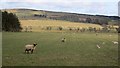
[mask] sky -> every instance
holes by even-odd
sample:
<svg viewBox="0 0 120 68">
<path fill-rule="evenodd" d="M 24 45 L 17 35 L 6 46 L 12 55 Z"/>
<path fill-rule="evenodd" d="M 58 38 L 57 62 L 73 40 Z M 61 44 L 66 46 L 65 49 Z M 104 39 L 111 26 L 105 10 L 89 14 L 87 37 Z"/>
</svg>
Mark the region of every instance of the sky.
<svg viewBox="0 0 120 68">
<path fill-rule="evenodd" d="M 31 9 L 42 10 L 54 11 L 63 12 L 68 12 L 75 13 L 84 14 L 99 15 L 115 16 L 118 16 L 118 4 L 119 0 L 95 0 L 97 1 L 93 0 L 0 0 L 0 9 L 8 9 L 23 8 Z"/>
</svg>

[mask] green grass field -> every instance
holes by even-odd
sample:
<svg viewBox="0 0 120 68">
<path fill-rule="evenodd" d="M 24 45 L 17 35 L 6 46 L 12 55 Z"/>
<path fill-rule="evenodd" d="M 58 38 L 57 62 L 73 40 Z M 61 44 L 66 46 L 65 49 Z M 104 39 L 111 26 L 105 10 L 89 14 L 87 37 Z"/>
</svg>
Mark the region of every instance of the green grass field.
<svg viewBox="0 0 120 68">
<path fill-rule="evenodd" d="M 118 41 L 118 35 L 114 33 L 101 33 L 96 36 L 95 33 L 72 33 L 68 32 L 63 33 L 51 32 L 18 32 L 14 33 L 8 32 L 4 32 L 3 35 L 3 46 L 2 65 L 5 66 L 118 66 L 118 45 L 114 45 L 111 41 Z M 36 48 L 36 49 L 33 54 L 24 54 L 24 48 L 25 44 L 34 43 L 32 42 L 36 42 L 38 45 Z M 64 36 L 67 40 L 65 43 L 61 42 L 61 38 L 63 38 Z M 101 48 L 99 50 L 96 46 L 98 43 Z M 102 44 L 102 42 L 105 42 L 105 44 Z M 109 35 L 111 34 L 112 36 L 110 37 Z"/>
<path fill-rule="evenodd" d="M 2 67 L 2 32 L 0 32 L 0 67 Z"/>
</svg>

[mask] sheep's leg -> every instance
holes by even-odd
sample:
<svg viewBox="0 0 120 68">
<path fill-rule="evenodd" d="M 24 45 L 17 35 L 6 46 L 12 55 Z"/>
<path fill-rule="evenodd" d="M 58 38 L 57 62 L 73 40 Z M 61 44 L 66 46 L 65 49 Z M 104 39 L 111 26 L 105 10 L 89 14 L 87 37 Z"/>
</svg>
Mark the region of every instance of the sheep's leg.
<svg viewBox="0 0 120 68">
<path fill-rule="evenodd" d="M 27 53 L 27 49 L 25 49 L 25 53 Z"/>
<path fill-rule="evenodd" d="M 29 48 L 28 53 L 31 53 L 31 49 L 30 50 Z"/>
<path fill-rule="evenodd" d="M 61 41 L 64 42 L 64 40 Z"/>
<path fill-rule="evenodd" d="M 29 50 L 27 50 L 27 54 L 29 54 Z"/>
<path fill-rule="evenodd" d="M 27 49 L 25 49 L 25 53 L 29 54 L 29 50 Z"/>
<path fill-rule="evenodd" d="M 31 51 L 31 55 L 33 52 L 33 48 Z"/>
</svg>

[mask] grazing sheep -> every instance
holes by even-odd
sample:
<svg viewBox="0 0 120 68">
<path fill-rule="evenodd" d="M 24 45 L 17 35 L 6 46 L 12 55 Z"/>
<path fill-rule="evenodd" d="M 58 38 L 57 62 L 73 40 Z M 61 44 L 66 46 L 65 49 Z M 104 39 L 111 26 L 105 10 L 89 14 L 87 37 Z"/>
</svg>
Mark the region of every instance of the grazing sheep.
<svg viewBox="0 0 120 68">
<path fill-rule="evenodd" d="M 101 43 L 104 44 L 105 44 L 105 42 Z"/>
<path fill-rule="evenodd" d="M 118 42 L 116 41 L 111 41 L 115 44 L 118 45 Z"/>
<path fill-rule="evenodd" d="M 111 37 L 113 35 L 108 35 Z"/>
<path fill-rule="evenodd" d="M 62 38 L 62 42 L 65 42 L 66 40 L 66 38 Z"/>
<path fill-rule="evenodd" d="M 96 47 L 97 45 L 97 48 L 101 48 L 100 47 L 97 43 Z"/>
<path fill-rule="evenodd" d="M 27 44 L 29 45 L 25 45 L 25 53 L 27 53 L 31 52 L 31 55 L 35 49 L 37 44 L 35 43 L 31 44 L 33 45 Z"/>
</svg>

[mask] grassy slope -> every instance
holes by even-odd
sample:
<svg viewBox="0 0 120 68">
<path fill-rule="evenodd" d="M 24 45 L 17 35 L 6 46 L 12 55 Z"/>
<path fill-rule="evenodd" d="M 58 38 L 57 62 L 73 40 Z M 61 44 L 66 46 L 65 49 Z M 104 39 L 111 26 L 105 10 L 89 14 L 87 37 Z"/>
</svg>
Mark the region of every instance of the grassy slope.
<svg viewBox="0 0 120 68">
<path fill-rule="evenodd" d="M 42 19 L 44 20 L 20 20 L 21 24 L 23 28 L 26 26 L 32 26 L 34 32 L 35 31 L 41 31 L 39 30 L 43 27 L 46 28 L 46 26 L 50 26 L 58 28 L 59 26 L 63 26 L 61 27 L 68 29 L 68 27 L 72 27 L 76 28 L 80 27 L 78 28 L 84 28 L 93 27 L 98 28 L 102 28 L 102 26 L 94 24 L 82 23 L 78 23 L 65 21 L 55 20 L 50 20 L 46 19 L 48 20 Z"/>
<path fill-rule="evenodd" d="M 39 18 L 35 18 L 34 15 L 35 14 L 43 14 L 43 12 L 42 11 L 38 11 L 26 10 L 14 9 L 10 9 L 6 10 L 7 12 L 16 14 L 19 19 L 37 19 Z M 3 9 L 2 11 L 4 11 Z"/>
<path fill-rule="evenodd" d="M 18 17 L 19 18 L 24 18 L 24 17 L 29 19 L 31 20 L 20 20 L 21 23 L 23 28 L 25 27 L 23 26 L 32 26 L 33 30 L 33 31 L 37 31 L 37 32 L 41 31 L 42 26 L 43 27 L 46 28 L 46 26 L 51 26 L 55 28 L 56 29 L 59 27 L 57 26 L 61 26 L 68 29 L 68 27 L 73 27 L 77 28 L 78 27 L 83 28 L 81 27 L 86 28 L 90 27 L 103 28 L 99 25 L 95 24 L 93 24 L 79 23 L 66 21 L 56 20 L 47 20 L 49 19 L 45 20 L 47 19 L 32 20 L 30 19 L 34 18 L 34 16 L 33 18 L 34 14 L 43 14 L 45 13 L 41 11 L 37 11 L 25 10 L 6 10 L 9 12 L 15 13 Z M 57 13 L 57 14 L 61 15 L 61 13 Z M 56 14 L 56 13 L 53 13 L 53 15 Z M 35 19 L 37 19 L 36 17 Z"/>
<path fill-rule="evenodd" d="M 118 57 L 118 46 L 113 44 L 111 41 L 114 40 L 118 41 L 117 40 L 117 34 L 112 34 L 111 33 L 112 37 L 108 37 L 109 33 L 102 33 L 97 36 L 96 37 L 94 33 L 51 33 L 45 32 L 27 33 L 21 32 L 23 33 L 3 33 L 3 65 L 8 66 L 45 66 L 43 65 L 50 66 L 75 66 L 73 65 L 82 66 L 115 66 L 119 64 L 117 63 Z M 38 43 L 38 45 L 34 53 L 35 54 L 24 54 L 24 45 L 28 43 L 31 43 L 34 42 Z M 66 37 L 67 38 L 67 42 L 63 43 L 60 41 L 62 37 Z M 101 48 L 99 50 L 96 46 L 96 44 L 99 44 Z M 105 44 L 101 44 L 104 40 Z"/>
<path fill-rule="evenodd" d="M 0 67 L 2 67 L 2 32 L 0 32 Z"/>
<path fill-rule="evenodd" d="M 22 24 L 23 22 L 26 22 L 26 24 L 25 23 L 23 25 L 29 24 L 28 22 L 36 22 L 36 23 L 39 22 L 40 23 L 40 22 L 44 22 L 45 24 L 42 23 L 43 24 L 43 26 L 50 25 L 52 24 L 52 26 L 54 26 L 53 24 L 55 24 L 55 26 L 61 26 L 62 25 L 62 26 L 68 25 L 65 27 L 70 26 L 70 27 L 75 27 L 76 26 L 76 27 L 88 27 L 91 26 L 91 27 L 102 27 L 100 25 L 89 24 L 89 25 L 88 24 L 87 25 L 85 23 L 79 23 L 82 24 L 82 26 L 81 25 L 79 26 L 79 24 L 78 23 L 76 24 L 76 22 L 69 22 L 70 24 L 66 24 L 66 23 L 68 23 L 68 21 L 60 21 L 58 20 L 58 21 L 54 21 L 54 20 L 47 20 L 47 21 L 46 20 L 41 20 L 41 18 L 38 17 L 34 17 L 34 14 L 45 14 L 45 12 L 44 11 L 32 11 L 32 10 L 26 10 L 24 9 L 24 10 L 20 10 L 20 9 L 12 9 L 11 10 L 10 9 L 6 11 L 14 13 L 18 16 L 19 19 L 25 19 L 24 21 L 22 20 Z M 69 15 L 69 14 L 65 13 L 46 12 L 48 14 L 48 16 L 52 16 L 52 15 L 58 15 L 58 16 L 61 16 L 61 15 Z M 41 31 L 39 30 L 40 29 L 35 27 L 35 30 L 34 31 Z M 31 25 L 35 25 L 35 23 L 33 24 L 30 23 Z M 53 22 L 58 22 L 56 24 L 54 23 Z M 115 27 L 118 28 L 118 26 L 113 26 Z M 61 22 L 64 22 L 65 24 L 63 24 Z M 71 24 L 71 23 L 75 23 L 75 24 Z M 84 17 L 84 15 L 82 17 Z M 48 21 L 50 21 L 49 23 Z M 34 20 L 31 20 L 34 19 Z M 39 24 L 36 24 L 39 25 Z M 40 26 L 41 26 L 41 23 Z M 73 26 L 70 25 L 73 25 Z M 27 20 L 25 21 L 25 20 Z M 29 21 L 27 22 L 27 21 Z M 71 14 L 70 15 L 71 15 Z M 52 22 L 52 23 L 51 22 Z M 76 25 L 75 25 L 76 24 Z M 38 29 L 38 30 L 37 30 Z"/>
</svg>

